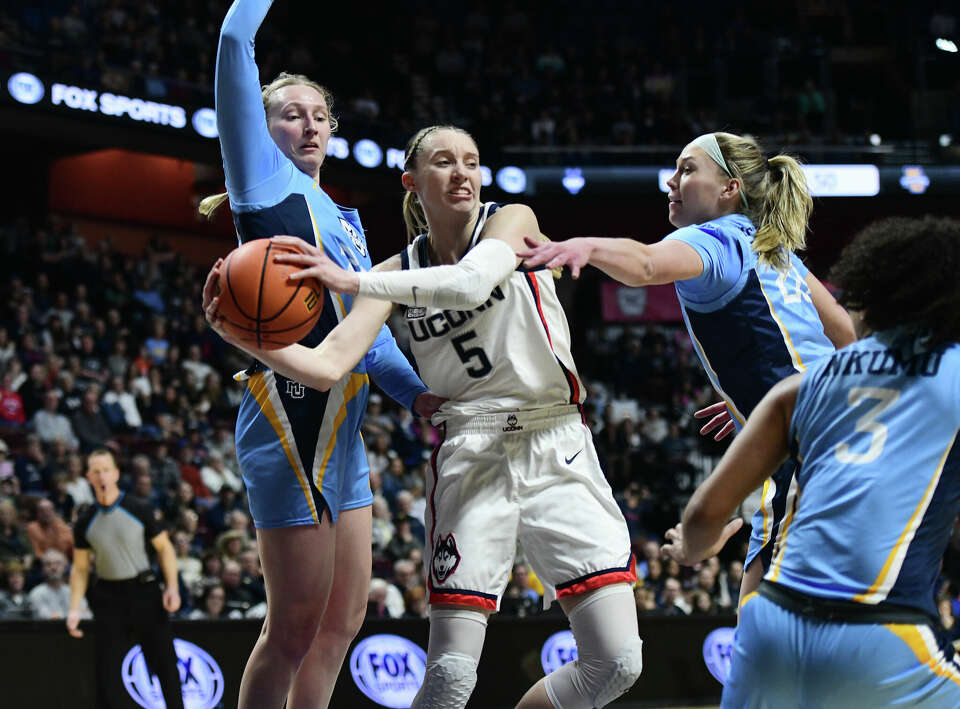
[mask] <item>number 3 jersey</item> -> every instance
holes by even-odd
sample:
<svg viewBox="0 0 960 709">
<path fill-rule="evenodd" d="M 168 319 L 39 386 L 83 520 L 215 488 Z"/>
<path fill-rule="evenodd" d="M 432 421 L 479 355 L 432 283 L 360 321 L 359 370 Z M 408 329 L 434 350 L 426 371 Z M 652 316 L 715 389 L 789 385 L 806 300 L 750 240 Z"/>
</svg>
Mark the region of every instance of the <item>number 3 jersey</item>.
<svg viewBox="0 0 960 709">
<path fill-rule="evenodd" d="M 404 316 L 411 335 L 410 344 L 422 379 L 432 392 L 449 399 L 434 420 L 441 421 L 451 415 L 469 415 L 583 404 L 585 393 L 571 356 L 569 328 L 554 287 L 552 273 L 547 270 L 526 270 L 521 266 L 493 290 L 486 302 L 470 310 L 463 311 L 426 307 L 406 307 Z M 426 234 L 416 237 L 401 255 L 403 270 L 430 267 L 428 243 Z M 482 206 L 467 251 L 478 242 L 485 221 L 502 205 L 488 203 Z"/>
<path fill-rule="evenodd" d="M 796 443 L 798 495 L 785 520 L 779 549 L 765 578 L 811 595 L 873 604 L 888 603 L 918 607 L 936 618 L 935 587 L 942 558 L 960 507 L 960 446 L 956 445 L 960 423 L 960 346 L 956 343 L 929 351 L 918 351 L 898 343 L 892 346 L 886 332 L 863 339 L 812 365 L 803 376 L 791 423 L 791 440 Z"/>
</svg>

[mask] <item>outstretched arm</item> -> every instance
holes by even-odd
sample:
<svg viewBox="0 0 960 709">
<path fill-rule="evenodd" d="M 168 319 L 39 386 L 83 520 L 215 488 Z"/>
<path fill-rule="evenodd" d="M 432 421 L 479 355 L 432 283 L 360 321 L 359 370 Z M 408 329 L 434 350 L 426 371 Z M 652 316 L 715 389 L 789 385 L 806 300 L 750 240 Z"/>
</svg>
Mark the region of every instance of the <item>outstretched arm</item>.
<svg viewBox="0 0 960 709">
<path fill-rule="evenodd" d="M 578 278 L 582 268 L 588 264 L 600 269 L 612 278 L 629 286 L 657 285 L 695 278 L 703 272 L 703 265 L 700 257 L 694 248 L 680 241 L 668 240 L 649 245 L 628 238 L 580 237 L 558 242 L 543 243 L 529 237 L 525 239 L 527 249 L 517 252 L 528 268 L 543 265 L 551 269 L 565 266 L 569 267 L 574 278 Z"/>
<path fill-rule="evenodd" d="M 304 266 L 303 270 L 290 275 L 292 279 L 314 277 L 334 291 L 391 301 L 412 306 L 429 306 L 464 310 L 479 306 L 489 298 L 491 291 L 515 270 L 519 261 L 514 249 L 521 244 L 524 234 L 540 234 L 535 214 L 526 205 L 509 205 L 502 208 L 486 221 L 480 241 L 458 263 L 405 271 L 384 271 L 360 272 L 347 271 L 334 264 L 320 249 L 299 247 L 306 253 L 284 253 L 274 257 L 279 262 Z M 292 244 L 292 237 L 281 236 L 273 238 L 279 244 Z"/>
</svg>

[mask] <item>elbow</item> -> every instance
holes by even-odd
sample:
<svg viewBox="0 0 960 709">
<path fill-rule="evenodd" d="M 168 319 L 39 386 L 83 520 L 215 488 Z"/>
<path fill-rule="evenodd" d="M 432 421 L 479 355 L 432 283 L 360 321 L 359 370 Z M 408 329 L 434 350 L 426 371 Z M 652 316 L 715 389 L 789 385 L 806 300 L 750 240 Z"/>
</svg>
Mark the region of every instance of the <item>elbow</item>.
<svg viewBox="0 0 960 709">
<path fill-rule="evenodd" d="M 653 262 L 646 254 L 642 254 L 634 260 L 626 279 L 623 280 L 624 284 L 633 287 L 638 287 L 647 285 L 655 281 L 655 271 Z"/>
</svg>

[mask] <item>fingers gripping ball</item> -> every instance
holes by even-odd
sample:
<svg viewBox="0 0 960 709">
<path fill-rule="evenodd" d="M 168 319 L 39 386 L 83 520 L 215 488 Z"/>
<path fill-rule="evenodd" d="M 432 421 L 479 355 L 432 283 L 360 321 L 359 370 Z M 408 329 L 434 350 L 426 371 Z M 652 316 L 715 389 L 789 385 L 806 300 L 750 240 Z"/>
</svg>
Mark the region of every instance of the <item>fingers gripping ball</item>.
<svg viewBox="0 0 960 709">
<path fill-rule="evenodd" d="M 302 340 L 313 328 L 322 310 L 324 298 L 324 289 L 315 279 L 289 280 L 288 275 L 300 269 L 295 265 L 274 263 L 274 255 L 285 252 L 300 252 L 295 247 L 279 246 L 266 239 L 255 239 L 233 250 L 224 261 L 221 271 L 219 312 L 224 318 L 223 325 L 233 336 L 260 349 L 278 349 Z"/>
</svg>

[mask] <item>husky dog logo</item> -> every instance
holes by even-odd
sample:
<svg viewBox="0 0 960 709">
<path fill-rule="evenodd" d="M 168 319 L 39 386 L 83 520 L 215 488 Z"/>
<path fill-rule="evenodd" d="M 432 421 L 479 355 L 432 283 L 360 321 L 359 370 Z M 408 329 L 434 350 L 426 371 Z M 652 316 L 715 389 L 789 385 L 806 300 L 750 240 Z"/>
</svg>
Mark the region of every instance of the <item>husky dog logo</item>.
<svg viewBox="0 0 960 709">
<path fill-rule="evenodd" d="M 438 583 L 443 583 L 447 578 L 453 574 L 459 564 L 461 557 L 452 533 L 450 533 L 445 538 L 439 539 L 435 547 L 431 564 L 433 573 Z"/>
<path fill-rule="evenodd" d="M 501 429 L 505 432 L 509 432 L 523 430 L 523 426 L 518 424 L 518 419 L 514 414 L 510 414 L 507 419 L 507 425 Z"/>
</svg>

